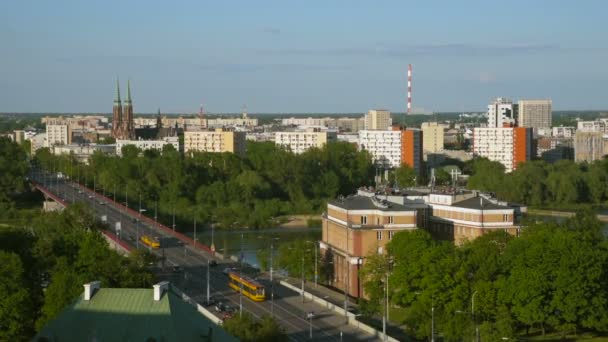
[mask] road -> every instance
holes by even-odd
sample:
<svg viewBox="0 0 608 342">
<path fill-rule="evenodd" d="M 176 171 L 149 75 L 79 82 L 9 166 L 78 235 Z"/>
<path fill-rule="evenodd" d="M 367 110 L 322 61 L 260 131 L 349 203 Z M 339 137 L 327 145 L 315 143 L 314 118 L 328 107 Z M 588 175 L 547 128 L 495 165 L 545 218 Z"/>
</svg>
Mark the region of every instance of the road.
<svg viewBox="0 0 608 342">
<path fill-rule="evenodd" d="M 243 310 L 259 318 L 264 315 L 273 315 L 286 330 L 292 341 L 309 341 L 312 327 L 312 339 L 316 341 L 380 341 L 379 337 L 372 335 L 347 324 L 344 317 L 307 299 L 303 304 L 301 296 L 279 284 L 277 279 L 272 283 L 264 276 L 257 279 L 265 286 L 267 297 L 274 291 L 274 301 L 268 300 L 261 302 L 254 302 L 234 291 L 228 287 L 227 277 L 223 272 L 224 268 L 240 266 L 231 262 L 219 260 L 199 248 L 194 248 L 192 244 L 186 243 L 161 229 L 148 219 L 140 220 L 137 213 L 129 210 L 111 200 L 71 182 L 44 171 L 36 170 L 31 175 L 33 180 L 68 204 L 79 202 L 83 202 L 89 205 L 99 217 L 105 216 L 109 224 L 114 227 L 117 222 L 121 222 L 120 239 L 135 248 L 148 248 L 137 239 L 143 234 L 159 237 L 163 248 L 151 251 L 165 260 L 154 268 L 159 280 L 168 280 L 186 293 L 200 304 L 206 303 L 207 289 L 207 265 L 209 260 L 216 260 L 217 266 L 209 268 L 210 295 L 230 304 L 236 311 L 237 316 L 241 304 Z M 129 207 L 137 207 L 138 197 L 131 200 Z M 312 321 L 306 318 L 308 312 L 315 312 Z M 175 273 L 173 266 L 181 266 L 181 271 Z M 213 311 L 213 307 L 208 308 Z"/>
</svg>

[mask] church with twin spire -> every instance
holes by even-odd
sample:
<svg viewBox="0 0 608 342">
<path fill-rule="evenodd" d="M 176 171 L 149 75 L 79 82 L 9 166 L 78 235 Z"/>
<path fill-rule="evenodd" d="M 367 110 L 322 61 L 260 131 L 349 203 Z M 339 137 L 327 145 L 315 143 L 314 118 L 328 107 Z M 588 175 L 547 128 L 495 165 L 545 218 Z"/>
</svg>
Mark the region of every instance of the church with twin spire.
<svg viewBox="0 0 608 342">
<path fill-rule="evenodd" d="M 130 81 L 127 84 L 127 97 L 123 104 L 120 97 L 120 92 L 119 83 L 117 79 L 116 90 L 116 97 L 113 106 L 112 129 L 112 137 L 116 139 L 127 140 L 134 140 L 136 137 L 133 116 L 133 107 L 131 98 Z"/>
</svg>

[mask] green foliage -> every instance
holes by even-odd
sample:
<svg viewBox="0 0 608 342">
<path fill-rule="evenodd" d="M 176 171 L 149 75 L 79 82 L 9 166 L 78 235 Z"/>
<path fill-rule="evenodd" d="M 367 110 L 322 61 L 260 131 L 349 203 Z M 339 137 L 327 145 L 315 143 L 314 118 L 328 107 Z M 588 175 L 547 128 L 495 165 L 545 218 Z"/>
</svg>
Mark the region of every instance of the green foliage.
<svg viewBox="0 0 608 342">
<path fill-rule="evenodd" d="M 148 208 L 147 215 L 153 215 L 153 207 L 158 201 L 158 217 L 161 222 L 171 225 L 175 211 L 177 227 L 190 227 L 195 215 L 199 223 L 210 225 L 215 222 L 218 228 L 260 228 L 275 225 L 275 218 L 283 215 L 317 213 L 324 209 L 326 201 L 340 194 L 351 194 L 361 185 L 370 184 L 373 173 L 371 158 L 367 152 L 360 152 L 350 144 L 338 142 L 325 145 L 322 149 L 312 149 L 299 155 L 286 151 L 270 142 L 261 143 L 249 142 L 247 154 L 243 157 L 230 153 L 194 153 L 186 159 L 170 147 L 161 152 L 142 152 L 132 145 L 123 147 L 122 157 L 110 156 L 99 153 L 93 155 L 89 165 L 78 164 L 67 156 L 54 156 L 44 149 L 39 150 L 35 161 L 45 169 L 58 170 L 92 187 L 92 179 L 96 177 L 96 188 L 102 189 L 124 202 L 128 194 L 130 205 L 136 202 L 141 193 L 143 207 Z"/>
<path fill-rule="evenodd" d="M 302 239 L 280 244 L 275 261 L 275 267 L 277 268 L 286 270 L 290 276 L 301 278 L 303 273 L 305 279 L 314 279 L 315 263 L 315 248 L 317 248 L 317 259 L 320 255 L 318 249 L 318 245 Z M 318 258 L 317 260 L 318 264 L 320 261 Z"/>
<path fill-rule="evenodd" d="M 22 147 L 5 137 L 0 137 L 0 202 L 5 202 L 10 200 L 10 196 L 15 192 L 24 190 L 25 186 L 24 179 L 29 169 L 29 165 L 27 161 L 27 156 Z"/>
<path fill-rule="evenodd" d="M 537 223 L 523 228 L 520 237 L 514 237 L 502 231 L 490 233 L 460 247 L 447 243 L 434 241 L 426 231 L 403 232 L 396 234 L 386 249 L 395 264 L 389 278 L 389 299 L 392 305 L 408 308 L 404 321 L 411 336 L 422 339 L 430 337 L 431 309 L 434 309 L 436 331 L 442 334 L 447 342 L 471 339 L 478 324 L 482 340 L 499 340 L 504 337 L 513 338 L 530 328 L 565 333 L 576 330 L 588 330 L 604 333 L 608 331 L 608 239 L 602 232 L 601 224 L 590 210 L 562 223 Z M 365 290 L 370 300 L 362 308 L 374 313 L 381 307 L 383 290 L 381 280 L 385 256 L 374 256 L 367 259 L 362 269 Z M 474 316 L 472 305 L 474 295 Z"/>
<path fill-rule="evenodd" d="M 275 342 L 287 341 L 289 340 L 283 328 L 277 323 L 275 319 L 267 315 L 263 316 L 260 321 L 256 321 L 252 315 L 244 311 L 241 316 L 238 314 L 224 322 L 223 327 L 231 334 L 237 337 L 244 342 Z"/>
<path fill-rule="evenodd" d="M 414 169 L 408 166 L 402 166 L 395 169 L 393 173 L 394 180 L 399 187 L 408 187 L 415 186 L 417 181 L 416 177 L 416 173 Z"/>
<path fill-rule="evenodd" d="M 26 272 L 20 258 L 17 254 L 0 250 L 0 340 L 7 341 L 27 340 L 32 334 L 32 320 L 35 311 L 31 297 L 28 290 L 28 286 L 26 278 Z"/>
<path fill-rule="evenodd" d="M 496 193 L 499 198 L 538 207 L 561 208 L 570 208 L 574 205 L 587 204 L 595 207 L 608 205 L 608 159 L 597 161 L 590 164 L 585 163 L 579 164 L 564 159 L 554 164 L 549 164 L 543 161 L 533 161 L 524 163 L 513 172 L 504 175 L 504 167 L 496 162 L 492 162 L 484 158 L 480 158 L 468 163 L 464 168 L 473 173 L 468 182 L 468 188 Z"/>
</svg>

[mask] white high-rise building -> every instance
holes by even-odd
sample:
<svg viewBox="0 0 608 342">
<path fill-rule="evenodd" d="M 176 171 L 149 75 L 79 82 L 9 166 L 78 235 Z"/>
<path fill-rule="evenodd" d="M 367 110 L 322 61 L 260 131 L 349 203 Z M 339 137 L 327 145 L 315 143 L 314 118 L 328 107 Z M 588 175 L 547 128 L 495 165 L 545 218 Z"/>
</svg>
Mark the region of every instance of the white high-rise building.
<svg viewBox="0 0 608 342">
<path fill-rule="evenodd" d="M 337 133 L 334 131 L 328 131 L 311 130 L 307 131 L 283 132 L 275 132 L 275 144 L 286 147 L 287 149 L 296 154 L 300 154 L 311 148 L 321 148 L 329 142 L 337 140 Z"/>
<path fill-rule="evenodd" d="M 552 127 L 552 99 L 542 99 L 538 100 L 519 100 L 518 113 L 518 127 L 529 127 L 537 129 L 540 128 L 548 128 Z"/>
<path fill-rule="evenodd" d="M 530 160 L 534 155 L 532 140 L 532 129 L 519 127 L 507 127 L 503 128 L 474 128 L 473 137 L 473 151 L 474 155 L 487 158 L 492 161 L 500 162 L 505 168 L 505 172 L 510 172 L 517 168 L 518 164 Z"/>
<path fill-rule="evenodd" d="M 517 110 L 517 105 L 514 105 L 512 100 L 502 97 L 498 97 L 493 102 L 488 105 L 487 118 L 488 116 L 488 128 L 499 128 L 504 127 L 505 124 L 511 124 L 515 122 L 515 118 Z"/>
<path fill-rule="evenodd" d="M 402 146 L 401 137 L 402 133 L 398 130 L 361 130 L 359 133 L 359 139 L 358 144 L 360 149 L 368 151 L 371 155 L 374 162 L 378 165 L 391 168 L 400 167 L 402 163 L 401 156 Z"/>
<path fill-rule="evenodd" d="M 365 130 L 389 130 L 392 125 L 391 113 L 387 110 L 381 109 L 375 110 L 369 110 L 365 117 Z"/>
</svg>

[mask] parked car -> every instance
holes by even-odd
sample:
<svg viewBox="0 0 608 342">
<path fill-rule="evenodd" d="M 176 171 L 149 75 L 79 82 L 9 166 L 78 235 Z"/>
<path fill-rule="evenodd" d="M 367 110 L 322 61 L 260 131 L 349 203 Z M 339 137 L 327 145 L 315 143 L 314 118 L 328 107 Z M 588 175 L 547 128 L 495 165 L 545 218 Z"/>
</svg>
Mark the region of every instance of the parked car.
<svg viewBox="0 0 608 342">
<path fill-rule="evenodd" d="M 223 311 L 224 307 L 224 306 L 223 302 L 218 300 L 215 304 L 214 306 L 214 310 L 219 313 Z"/>
<path fill-rule="evenodd" d="M 180 273 L 182 270 L 181 266 L 177 265 L 175 266 L 173 266 L 172 271 L 175 273 Z"/>
<path fill-rule="evenodd" d="M 214 260 L 210 260 L 209 265 L 212 267 L 214 267 L 218 265 L 217 261 Z"/>
</svg>

